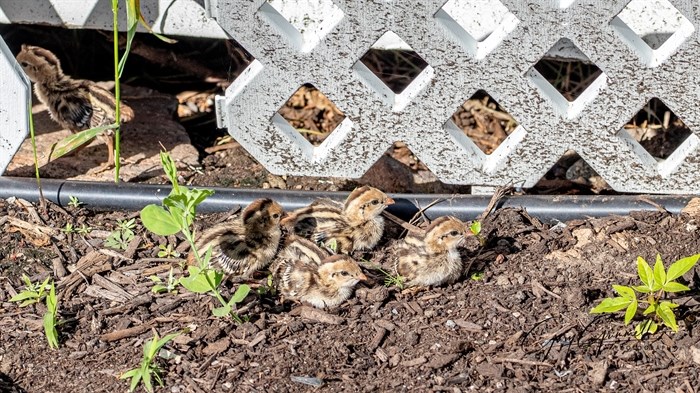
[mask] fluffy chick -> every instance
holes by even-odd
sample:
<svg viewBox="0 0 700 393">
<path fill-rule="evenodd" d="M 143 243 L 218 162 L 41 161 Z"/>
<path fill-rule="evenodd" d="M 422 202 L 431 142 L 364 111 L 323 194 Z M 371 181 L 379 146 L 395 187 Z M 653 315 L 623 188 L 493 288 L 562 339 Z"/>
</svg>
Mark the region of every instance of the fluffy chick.
<svg viewBox="0 0 700 393">
<path fill-rule="evenodd" d="M 248 277 L 254 272 L 265 268 L 270 265 L 278 249 L 282 233 L 279 223 L 284 213 L 283 208 L 276 202 L 270 199 L 257 199 L 250 204 L 234 222 L 221 223 L 204 231 L 195 244 L 203 257 L 208 247 L 212 248 L 211 264 L 222 269 L 227 273 L 235 276 Z M 188 264 L 196 264 L 195 256 L 191 253 L 188 258 Z"/>
<path fill-rule="evenodd" d="M 16 59 L 34 85 L 34 91 L 39 100 L 47 106 L 51 117 L 63 127 L 68 129 L 73 133 L 114 123 L 116 118 L 114 95 L 91 81 L 73 79 L 69 76 L 64 74 L 58 58 L 51 51 L 35 46 L 22 45 L 21 50 Z M 106 169 L 114 165 L 114 135 L 111 130 L 101 135 L 108 147 L 108 162 L 102 165 L 102 169 Z M 122 102 L 120 112 L 121 122 L 129 122 L 134 116 L 134 111 Z"/>
<path fill-rule="evenodd" d="M 454 283 L 459 279 L 463 267 L 461 258 L 457 248 L 466 236 L 468 229 L 464 223 L 454 217 L 446 216 L 434 220 L 426 229 L 425 234 L 409 233 L 398 245 L 398 255 L 395 261 L 394 268 L 395 273 L 400 275 L 406 279 L 409 286 L 421 285 L 425 286 L 440 285 L 444 283 Z"/>
<path fill-rule="evenodd" d="M 337 252 L 348 253 L 358 250 L 370 250 L 375 246 L 382 236 L 384 229 L 384 220 L 381 214 L 388 205 L 393 204 L 394 200 L 378 189 L 367 186 L 363 186 L 354 190 L 342 204 L 326 199 L 321 199 L 313 202 L 310 206 L 295 210 L 281 224 L 299 235 L 313 240 L 326 246 L 335 243 Z"/>
<path fill-rule="evenodd" d="M 362 272 L 356 261 L 345 255 L 330 255 L 310 241 L 296 236 L 291 236 L 286 247 L 281 251 L 273 267 L 273 275 L 278 291 L 284 298 L 308 303 L 317 308 L 329 308 L 337 306 L 344 302 L 352 295 L 355 285 L 360 281 L 366 280 L 366 276 Z"/>
</svg>

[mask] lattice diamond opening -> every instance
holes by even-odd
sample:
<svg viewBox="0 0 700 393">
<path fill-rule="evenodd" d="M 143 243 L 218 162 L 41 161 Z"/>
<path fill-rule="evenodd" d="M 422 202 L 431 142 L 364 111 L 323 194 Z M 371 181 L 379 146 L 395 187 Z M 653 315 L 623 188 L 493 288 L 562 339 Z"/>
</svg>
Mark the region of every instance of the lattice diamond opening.
<svg viewBox="0 0 700 393">
<path fill-rule="evenodd" d="M 449 0 L 434 16 L 468 52 L 476 59 L 483 59 L 497 47 L 517 25 L 520 21 L 498 0 Z"/>
<path fill-rule="evenodd" d="M 299 146 L 304 154 L 309 160 L 318 162 L 324 160 L 330 151 L 338 145 L 351 129 L 353 124 L 335 104 L 311 84 L 305 84 L 294 92 L 284 105 L 273 115 L 272 122 L 276 127 Z M 320 131 L 317 124 L 322 124 Z"/>
<path fill-rule="evenodd" d="M 633 150 L 642 160 L 646 164 L 656 168 L 662 177 L 667 177 L 694 151 L 700 146 L 700 140 L 685 124 L 678 116 L 674 113 L 658 98 L 652 98 L 630 121 L 625 127 L 618 132 L 618 136 L 630 145 Z"/>
<path fill-rule="evenodd" d="M 612 191 L 612 189 L 602 177 L 574 150 L 567 150 L 536 184 L 530 190 L 537 194 L 597 194 Z"/>
<path fill-rule="evenodd" d="M 667 0 L 633 0 L 609 23 L 621 38 L 640 58 L 644 65 L 648 67 L 656 67 L 673 55 L 677 50 L 694 32 L 693 24 Z"/>
<path fill-rule="evenodd" d="M 528 71 L 527 75 L 530 80 L 544 95 L 552 104 L 562 117 L 572 119 L 579 115 L 585 106 L 594 100 L 598 93 L 607 84 L 607 76 L 572 42 L 568 39 L 562 38 Z M 556 56 L 563 51 L 571 53 L 572 59 L 563 59 Z"/>
<path fill-rule="evenodd" d="M 353 70 L 364 83 L 378 94 L 386 104 L 391 106 L 393 112 L 400 112 L 422 91 L 430 84 L 434 74 L 434 69 L 413 50 L 409 45 L 393 32 L 387 30 L 371 47 L 353 66 Z M 393 56 L 403 57 L 404 61 L 393 62 L 395 64 L 408 64 L 414 69 L 403 73 L 398 73 L 395 68 L 386 67 L 392 62 L 383 61 L 372 61 L 377 59 L 377 53 L 393 53 Z"/>
<path fill-rule="evenodd" d="M 480 166 L 487 173 L 494 173 L 503 166 L 507 157 L 511 154 L 526 135 L 525 129 L 484 90 L 479 90 L 470 98 L 453 114 L 451 119 L 445 124 L 445 128 L 468 155 L 473 162 Z"/>
<path fill-rule="evenodd" d="M 275 26 L 288 38 L 295 49 L 304 53 L 312 51 L 318 44 L 344 17 L 344 13 L 330 0 L 298 0 L 294 1 L 282 0 L 268 0 L 259 8 L 259 13 L 267 17 L 271 23 Z"/>
</svg>

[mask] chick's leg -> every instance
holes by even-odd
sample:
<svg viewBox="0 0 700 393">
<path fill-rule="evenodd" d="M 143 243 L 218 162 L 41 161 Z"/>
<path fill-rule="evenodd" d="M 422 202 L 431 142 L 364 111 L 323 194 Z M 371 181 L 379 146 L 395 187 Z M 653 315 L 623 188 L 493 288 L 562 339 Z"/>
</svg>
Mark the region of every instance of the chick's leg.
<svg viewBox="0 0 700 393">
<path fill-rule="evenodd" d="M 110 169 L 114 167 L 115 163 L 114 142 L 114 134 L 111 130 L 99 136 L 104 141 L 107 146 L 108 152 L 108 159 L 106 163 L 101 164 L 97 170 L 97 173 L 105 171 Z"/>
</svg>

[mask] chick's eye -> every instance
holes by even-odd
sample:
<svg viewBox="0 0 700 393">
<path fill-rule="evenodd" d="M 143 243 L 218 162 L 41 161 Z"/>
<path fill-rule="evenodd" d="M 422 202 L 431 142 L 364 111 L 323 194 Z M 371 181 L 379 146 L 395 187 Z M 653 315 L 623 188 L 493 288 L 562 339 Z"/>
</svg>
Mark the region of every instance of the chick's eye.
<svg viewBox="0 0 700 393">
<path fill-rule="evenodd" d="M 26 62 L 21 62 L 20 65 L 24 68 L 28 67 L 30 65 Z"/>
<path fill-rule="evenodd" d="M 272 215 L 273 220 L 274 219 L 278 219 L 280 216 L 280 214 L 278 213 L 276 213 Z"/>
<path fill-rule="evenodd" d="M 373 205 L 378 205 L 380 203 L 379 200 L 375 200 L 377 199 L 371 201 L 372 206 Z"/>
<path fill-rule="evenodd" d="M 349 276 L 349 273 L 346 271 L 342 271 L 340 272 L 341 276 Z"/>
<path fill-rule="evenodd" d="M 459 232 L 455 230 L 454 230 L 450 232 L 450 235 L 453 236 L 458 236 L 459 234 Z"/>
</svg>

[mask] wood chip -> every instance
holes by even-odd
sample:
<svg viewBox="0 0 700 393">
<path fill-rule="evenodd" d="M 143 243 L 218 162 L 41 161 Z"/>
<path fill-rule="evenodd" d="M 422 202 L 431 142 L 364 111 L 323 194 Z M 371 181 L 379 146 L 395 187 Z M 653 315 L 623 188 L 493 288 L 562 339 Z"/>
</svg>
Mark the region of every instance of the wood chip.
<svg viewBox="0 0 700 393">
<path fill-rule="evenodd" d="M 396 325 L 389 321 L 382 319 L 380 319 L 376 321 L 375 322 L 376 325 L 389 331 L 392 331 L 396 329 Z"/>
<path fill-rule="evenodd" d="M 258 344 L 262 342 L 266 339 L 266 335 L 264 331 L 260 331 L 255 337 L 255 338 L 248 343 L 248 347 L 254 347 Z"/>
<path fill-rule="evenodd" d="M 153 326 L 152 323 L 144 323 L 144 324 L 125 329 L 119 330 L 112 332 L 104 334 L 99 337 L 101 341 L 109 342 L 116 341 L 127 338 L 137 336 L 149 330 Z"/>
<path fill-rule="evenodd" d="M 122 298 L 124 302 L 132 299 L 134 296 L 126 291 L 119 285 L 104 277 L 98 274 L 97 274 L 92 277 L 93 283 L 103 288 L 113 294 L 115 297 Z"/>
<path fill-rule="evenodd" d="M 409 360 L 402 361 L 400 364 L 401 366 L 408 367 L 417 366 L 427 362 L 426 358 L 422 356 Z"/>
<path fill-rule="evenodd" d="M 475 323 L 460 319 L 457 319 L 453 322 L 462 329 L 463 329 L 467 331 L 476 333 L 479 332 L 483 331 L 483 328 L 479 325 Z"/>
<path fill-rule="evenodd" d="M 447 366 L 455 362 L 461 357 L 461 353 L 453 353 L 447 354 L 437 355 L 431 358 L 427 365 L 429 367 L 435 369 L 439 369 Z"/>
<path fill-rule="evenodd" d="M 333 315 L 319 309 L 307 306 L 302 306 L 292 311 L 292 315 L 298 315 L 303 318 L 311 321 L 335 325 L 341 324 L 345 319 L 339 316 Z"/>
<path fill-rule="evenodd" d="M 227 337 L 218 340 L 214 342 L 208 344 L 202 351 L 205 355 L 211 355 L 218 354 L 222 353 L 228 349 L 231 344 L 231 340 Z"/>
<path fill-rule="evenodd" d="M 370 351 L 374 350 L 380 346 L 382 342 L 388 331 L 384 328 L 379 326 L 375 326 L 376 332 L 372 339 L 368 345 L 368 350 Z"/>
</svg>

